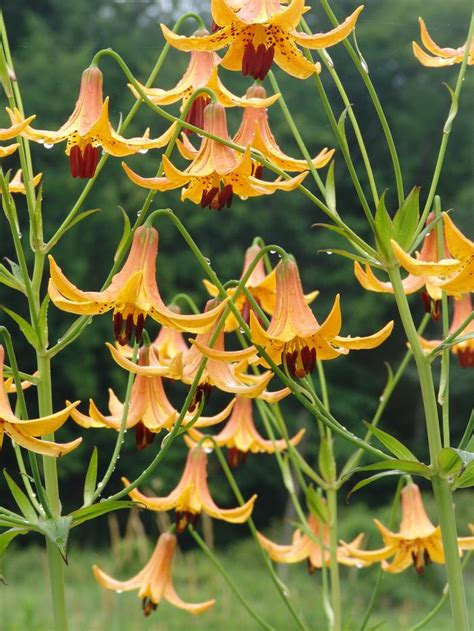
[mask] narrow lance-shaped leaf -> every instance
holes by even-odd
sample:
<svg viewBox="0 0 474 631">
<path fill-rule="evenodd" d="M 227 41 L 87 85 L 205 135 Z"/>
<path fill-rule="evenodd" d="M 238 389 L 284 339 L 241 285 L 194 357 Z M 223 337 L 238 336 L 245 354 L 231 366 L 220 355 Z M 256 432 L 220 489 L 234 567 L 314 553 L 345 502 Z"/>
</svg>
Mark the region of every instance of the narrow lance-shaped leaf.
<svg viewBox="0 0 474 631">
<path fill-rule="evenodd" d="M 320 519 L 324 523 L 329 523 L 329 514 L 328 509 L 326 505 L 323 500 L 314 487 L 308 486 L 306 493 L 306 503 L 309 511 Z"/>
<path fill-rule="evenodd" d="M 37 514 L 34 509 L 27 496 L 9 474 L 4 469 L 4 476 L 11 492 L 21 512 L 27 520 L 34 524 L 38 520 Z"/>
<path fill-rule="evenodd" d="M 404 201 L 396 213 L 393 220 L 393 230 L 394 238 L 397 242 L 404 250 L 408 250 L 414 238 L 420 215 L 419 208 L 419 201 L 420 187 L 414 187 Z"/>
<path fill-rule="evenodd" d="M 85 480 L 84 489 L 84 505 L 88 505 L 92 500 L 95 491 L 97 478 L 98 460 L 98 452 L 97 447 L 94 447 L 88 467 Z"/>
<path fill-rule="evenodd" d="M 407 460 L 415 462 L 419 462 L 415 455 L 402 443 L 396 438 L 380 429 L 375 427 L 364 421 L 364 423 L 371 432 L 375 435 L 378 440 L 398 458 L 402 460 Z"/>
</svg>

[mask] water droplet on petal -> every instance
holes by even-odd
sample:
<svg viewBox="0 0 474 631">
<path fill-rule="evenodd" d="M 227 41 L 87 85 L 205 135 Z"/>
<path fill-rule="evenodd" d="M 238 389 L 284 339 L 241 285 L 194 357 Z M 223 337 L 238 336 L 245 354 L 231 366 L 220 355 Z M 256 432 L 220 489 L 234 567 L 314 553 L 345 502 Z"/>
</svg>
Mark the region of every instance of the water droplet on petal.
<svg viewBox="0 0 474 631">
<path fill-rule="evenodd" d="M 211 447 L 204 447 L 204 450 L 206 454 L 211 454 L 213 452 L 213 448 Z"/>
<path fill-rule="evenodd" d="M 332 251 L 328 250 L 327 253 L 328 255 L 332 255 L 334 253 Z"/>
<path fill-rule="evenodd" d="M 142 149 L 137 153 L 144 155 L 146 155 L 147 154 L 149 150 L 147 149 Z"/>
<path fill-rule="evenodd" d="M 54 144 L 55 143 L 48 143 L 44 142 L 43 144 L 45 149 L 49 149 L 53 148 Z"/>
<path fill-rule="evenodd" d="M 124 593 L 123 592 L 123 590 L 121 589 L 117 589 L 114 591 L 118 594 Z"/>
</svg>

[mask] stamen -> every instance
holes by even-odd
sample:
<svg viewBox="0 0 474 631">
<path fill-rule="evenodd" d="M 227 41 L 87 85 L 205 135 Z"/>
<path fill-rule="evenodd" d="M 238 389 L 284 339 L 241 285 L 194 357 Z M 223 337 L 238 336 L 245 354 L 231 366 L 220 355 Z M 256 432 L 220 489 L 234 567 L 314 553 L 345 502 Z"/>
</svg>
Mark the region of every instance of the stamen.
<svg viewBox="0 0 474 631">
<path fill-rule="evenodd" d="M 262 42 L 256 49 L 252 42 L 248 42 L 245 47 L 242 62 L 242 74 L 245 76 L 250 75 L 256 80 L 264 80 L 272 65 L 275 53 L 275 48 L 272 44 L 268 49 Z"/>
<path fill-rule="evenodd" d="M 144 326 L 145 317 L 143 313 L 140 313 L 138 316 L 136 326 L 135 334 L 135 338 L 137 343 L 141 343 Z"/>
<path fill-rule="evenodd" d="M 186 122 L 200 128 L 204 128 L 204 110 L 210 102 L 210 98 L 205 96 L 199 96 L 194 100 L 188 113 L 186 118 Z M 188 135 L 192 134 L 194 132 L 188 129 L 184 129 L 184 133 Z"/>
<path fill-rule="evenodd" d="M 305 374 L 309 374 L 314 370 L 316 362 L 316 350 L 314 347 L 310 349 L 306 346 L 301 349 L 301 359 L 305 373 Z"/>
<path fill-rule="evenodd" d="M 426 291 L 422 291 L 420 294 L 424 306 L 425 312 L 431 315 L 432 320 L 438 321 L 440 316 L 440 301 L 433 299 Z"/>
<path fill-rule="evenodd" d="M 202 208 L 205 208 L 209 206 L 212 202 L 214 198 L 219 192 L 219 188 L 217 187 L 212 187 L 212 188 L 208 190 L 204 190 L 201 199 L 200 204 Z"/>
<path fill-rule="evenodd" d="M 82 152 L 79 145 L 75 145 L 71 148 L 69 157 L 70 161 L 70 169 L 72 177 L 86 179 L 90 178 L 94 176 L 99 159 L 99 153 L 98 149 L 90 144 L 87 144 Z"/>
<path fill-rule="evenodd" d="M 233 197 L 233 188 L 231 184 L 228 184 L 223 187 L 218 196 L 219 209 L 218 207 L 217 210 L 220 210 L 225 207 L 229 208 L 231 205 Z"/>
<path fill-rule="evenodd" d="M 228 463 L 231 468 L 236 468 L 247 461 L 248 456 L 248 452 L 244 452 L 235 447 L 231 447 L 233 448 L 228 448 L 228 452 L 227 457 Z"/>
<path fill-rule="evenodd" d="M 457 355 L 460 366 L 464 368 L 474 367 L 474 349 L 471 349 L 468 347 L 462 349 L 460 348 L 457 349 Z"/>
<path fill-rule="evenodd" d="M 307 561 L 307 568 L 308 572 L 310 575 L 314 574 L 316 568 L 313 565 L 308 556 Z"/>
<path fill-rule="evenodd" d="M 211 22 L 211 33 L 214 33 L 221 29 L 223 27 L 220 27 L 213 19 Z"/>
<path fill-rule="evenodd" d="M 296 363 L 298 352 L 298 351 L 294 350 L 296 351 L 288 352 L 285 354 L 285 358 L 288 371 L 292 377 L 297 377 L 296 367 Z"/>
<path fill-rule="evenodd" d="M 145 597 L 142 601 L 142 607 L 145 617 L 148 617 L 152 612 L 156 610 L 158 605 L 152 601 L 150 597 Z"/>
<path fill-rule="evenodd" d="M 253 164 L 252 166 L 252 170 L 251 175 L 257 179 L 263 179 L 263 165 L 259 164 Z"/>
<path fill-rule="evenodd" d="M 208 401 L 211 395 L 212 391 L 212 387 L 208 382 L 198 385 L 196 390 L 192 401 L 188 409 L 189 412 L 193 412 L 200 404 L 202 400 L 204 400 L 204 404 Z"/>
<path fill-rule="evenodd" d="M 272 44 L 266 51 L 263 62 L 261 66 L 259 79 L 264 80 L 270 69 L 272 65 L 274 58 L 275 52 L 275 48 Z"/>
<path fill-rule="evenodd" d="M 176 532 L 181 535 L 186 529 L 189 524 L 194 527 L 196 525 L 199 518 L 199 513 L 193 513 L 189 511 L 175 511 L 175 516 Z"/>
<path fill-rule="evenodd" d="M 152 432 L 140 421 L 135 427 L 135 436 L 136 444 L 137 448 L 141 451 L 151 444 L 152 444 L 155 438 L 156 434 Z"/>
<path fill-rule="evenodd" d="M 245 45 L 244 54 L 242 60 L 242 74 L 247 77 L 251 72 L 256 52 L 255 53 L 255 48 L 252 42 L 250 42 Z"/>
</svg>

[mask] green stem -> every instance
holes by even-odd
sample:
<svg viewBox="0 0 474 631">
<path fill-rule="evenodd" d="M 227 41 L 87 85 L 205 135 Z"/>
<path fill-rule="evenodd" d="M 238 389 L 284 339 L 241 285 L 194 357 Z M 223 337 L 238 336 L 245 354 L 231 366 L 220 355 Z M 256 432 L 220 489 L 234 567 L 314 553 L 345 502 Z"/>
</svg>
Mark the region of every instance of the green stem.
<svg viewBox="0 0 474 631">
<path fill-rule="evenodd" d="M 359 56 L 347 37 L 343 42 L 343 44 L 356 67 L 366 87 L 371 98 L 383 130 L 391 157 L 393 165 L 396 183 L 399 207 L 404 199 L 404 191 L 402 174 L 399 160 L 396 148 L 390 128 L 383 109 L 374 86 L 373 85 L 366 69 L 362 64 Z M 320 0 L 323 8 L 333 25 L 337 26 L 339 23 L 329 4 L 328 0 Z"/>
<path fill-rule="evenodd" d="M 469 627 L 466 601 L 457 538 L 452 495 L 446 480 L 435 474 L 432 478 L 432 484 L 439 517 L 449 585 L 453 621 L 456 631 L 468 631 Z M 400 273 L 398 268 L 388 270 L 399 312 L 417 367 L 423 401 L 431 464 L 436 472 L 437 466 L 437 456 L 442 447 L 436 399 L 431 369 L 420 343 L 400 277 Z"/>
<path fill-rule="evenodd" d="M 330 537 L 329 545 L 330 561 L 331 602 L 332 602 L 333 618 L 332 631 L 341 631 L 342 626 L 341 609 L 341 592 L 340 585 L 339 566 L 337 558 L 338 535 L 337 524 L 337 490 L 334 488 L 328 488 L 327 493 L 328 505 L 330 517 L 329 529 Z"/>
<path fill-rule="evenodd" d="M 443 133 L 431 183 L 424 209 L 417 227 L 417 233 L 423 229 L 425 223 L 433 202 L 441 173 L 447 147 L 452 127 L 452 123 L 457 113 L 459 99 L 464 80 L 468 59 L 470 52 L 470 44 L 474 31 L 474 11 L 471 16 L 466 43 L 464 57 L 459 71 L 452 101 L 445 124 L 443 128 Z"/>
<path fill-rule="evenodd" d="M 189 524 L 188 530 L 198 545 L 204 553 L 214 565 L 221 574 L 237 598 L 246 610 L 261 627 L 270 631 L 275 631 L 274 627 L 268 624 L 256 613 L 253 610 L 240 592 L 235 583 L 218 559 L 208 547 L 193 527 Z"/>
</svg>

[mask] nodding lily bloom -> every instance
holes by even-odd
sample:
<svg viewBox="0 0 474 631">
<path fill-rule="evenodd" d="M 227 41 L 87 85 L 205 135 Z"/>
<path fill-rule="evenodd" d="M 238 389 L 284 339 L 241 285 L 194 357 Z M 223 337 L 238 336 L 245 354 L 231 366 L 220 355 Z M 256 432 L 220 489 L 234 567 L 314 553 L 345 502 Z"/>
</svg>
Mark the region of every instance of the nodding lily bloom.
<svg viewBox="0 0 474 631">
<path fill-rule="evenodd" d="M 444 564 L 445 560 L 440 528 L 433 525 L 427 515 L 422 500 L 420 489 L 416 484 L 409 484 L 401 491 L 401 502 L 402 516 L 399 533 L 394 533 L 388 529 L 376 519 L 373 519 L 382 536 L 385 546 L 379 550 L 367 551 L 356 549 L 353 545 L 342 542 L 346 549 L 355 559 L 359 559 L 366 564 L 370 564 L 381 561 L 383 571 L 391 573 L 400 573 L 413 564 L 417 573 L 422 574 L 426 565 L 432 562 L 439 564 Z M 468 546 L 471 542 L 474 548 L 474 537 L 458 538 L 458 546 Z M 385 561 L 391 557 L 395 557 L 389 562 Z"/>
<path fill-rule="evenodd" d="M 175 509 L 176 515 L 176 529 L 178 533 L 184 532 L 188 524 L 195 524 L 200 513 L 204 512 L 213 518 L 233 523 L 244 523 L 251 514 L 257 496 L 253 495 L 245 504 L 232 509 L 221 509 L 215 503 L 210 494 L 207 481 L 207 455 L 204 449 L 198 446 L 189 450 L 185 468 L 182 476 L 175 489 L 167 497 L 147 497 L 136 489 L 129 492 L 131 498 L 149 510 L 160 512 Z M 129 481 L 123 477 L 123 483 L 128 487 Z"/>
<path fill-rule="evenodd" d="M 245 285 L 248 290 L 254 299 L 267 314 L 272 315 L 275 309 L 276 299 L 276 273 L 274 269 L 267 275 L 262 257 L 258 262 L 249 277 Z M 235 307 L 239 310 L 244 320 L 249 324 L 250 318 L 250 312 L 253 310 L 243 291 L 237 298 L 234 303 Z M 261 250 L 260 246 L 253 245 L 247 249 L 245 256 L 243 269 L 240 278 L 244 276 L 252 262 Z M 238 320 L 231 311 L 226 320 L 225 331 L 235 331 L 239 326 Z M 204 285 L 211 296 L 216 297 L 220 294 L 217 287 L 207 280 L 203 280 Z M 315 291 L 305 295 L 305 301 L 309 304 L 315 299 L 319 292 Z M 232 297 L 235 293 L 235 288 L 229 288 L 226 293 Z"/>
<path fill-rule="evenodd" d="M 239 145 L 248 146 L 258 151 L 271 162 L 283 170 L 300 172 L 309 170 L 307 160 L 292 158 L 284 153 L 278 145 L 269 127 L 268 116 L 266 108 L 249 107 L 244 110 L 241 124 L 232 141 Z M 324 167 L 331 159 L 336 150 L 325 148 L 311 161 L 316 169 Z M 250 86 L 246 94 L 249 99 L 258 97 L 262 99 L 266 97 L 266 91 L 262 85 Z M 261 164 L 258 168 L 262 169 Z"/>
<path fill-rule="evenodd" d="M 271 183 L 254 176 L 255 169 L 249 147 L 242 155 L 216 140 L 204 136 L 200 148 L 190 165 L 183 172 L 177 168 L 163 155 L 164 177 L 143 178 L 123 163 L 122 165 L 129 178 L 137 185 L 154 190 L 165 191 L 185 186 L 182 191 L 181 200 L 188 199 L 204 208 L 208 207 L 214 210 L 220 210 L 231 205 L 234 194 L 243 199 L 256 196 L 271 194 L 278 190 L 293 191 L 303 180 L 307 172 L 287 180 L 277 179 Z M 204 112 L 204 130 L 230 142 L 227 128 L 225 108 L 217 103 L 208 105 Z"/>
<path fill-rule="evenodd" d="M 455 225 L 447 213 L 443 213 L 444 232 L 447 244 L 447 251 L 453 258 L 445 258 L 438 261 L 424 261 L 412 257 L 399 246 L 395 241 L 391 241 L 393 251 L 401 266 L 411 274 L 431 278 L 431 282 L 449 295 L 460 298 L 462 294 L 474 291 L 474 242 L 468 239 Z"/>
<path fill-rule="evenodd" d="M 263 347 L 271 360 L 278 364 L 284 360 L 291 375 L 295 377 L 303 377 L 314 369 L 317 359 L 324 360 L 333 359 L 352 350 L 371 349 L 380 345 L 390 334 L 393 327 L 393 321 L 372 335 L 365 337 L 343 337 L 339 335 L 342 324 L 339 300 L 339 295 L 337 295 L 330 313 L 323 323 L 319 324 L 305 300 L 297 266 L 294 260 L 289 257 L 280 262 L 276 269 L 276 306 L 269 326 L 266 332 L 252 311 L 250 315 L 250 326 L 253 343 Z M 262 358 L 261 363 L 267 365 Z"/>
<path fill-rule="evenodd" d="M 0 129 L 0 141 L 10 140 L 21 134 L 21 133 L 29 124 L 35 118 L 35 114 L 25 119 L 20 122 L 15 122 L 12 126 L 8 128 L 4 128 Z M 11 155 L 15 152 L 19 145 L 18 143 L 14 143 L 6 146 L 0 146 L 0 158 L 7 157 Z"/>
<path fill-rule="evenodd" d="M 166 145 L 174 132 L 174 126 L 157 139 L 149 139 L 147 130 L 143 137 L 126 139 L 117 133 L 110 124 L 108 111 L 109 105 L 108 96 L 104 102 L 102 89 L 103 75 L 99 68 L 92 66 L 83 71 L 81 81 L 80 92 L 74 111 L 66 122 L 57 131 L 37 130 L 26 124 L 20 134 L 28 139 L 42 144 L 48 148 L 57 143 L 67 140 L 66 153 L 69 157 L 72 177 L 89 178 L 94 176 L 99 159 L 99 147 L 112 156 L 126 156 Z M 12 122 L 19 124 L 26 123 L 18 109 L 11 110 L 7 108 Z"/>
<path fill-rule="evenodd" d="M 194 410 L 203 398 L 207 399 L 210 395 L 213 387 L 225 392 L 239 396 L 253 398 L 258 397 L 270 402 L 276 402 L 288 394 L 288 389 L 271 392 L 264 391 L 273 376 L 270 370 L 260 375 L 247 374 L 245 371 L 250 361 L 255 359 L 255 349 L 252 347 L 238 351 L 224 351 L 224 331 L 220 331 L 213 348 L 209 348 L 209 341 L 215 328 L 213 329 L 196 337 L 191 347 L 179 352 L 171 362 L 164 361 L 160 363 L 159 352 L 154 349 L 155 342 L 150 348 L 150 360 L 148 365 L 140 365 L 133 363 L 109 344 L 109 348 L 115 361 L 122 367 L 131 372 L 145 377 L 162 376 L 179 380 L 186 384 L 192 384 L 204 355 L 209 358 L 200 379 L 190 411 Z M 211 309 L 214 301 L 209 301 L 206 308 Z"/>
<path fill-rule="evenodd" d="M 459 300 L 453 300 L 453 316 L 449 330 L 449 334 L 453 334 L 472 313 L 472 302 L 470 294 L 463 294 Z M 474 339 L 467 339 L 451 346 L 451 350 L 453 354 L 457 355 L 459 363 L 462 367 L 474 367 Z M 443 343 L 443 340 L 430 340 L 420 337 L 420 341 L 423 348 L 428 352 Z M 459 335 L 464 336 L 470 334 L 474 334 L 474 322 L 472 319 L 469 323 Z"/>
<path fill-rule="evenodd" d="M 171 430 L 180 413 L 172 406 L 166 395 L 161 377 L 157 376 L 149 377 L 138 375 L 133 383 L 125 425 L 126 429 L 135 428 L 135 435 L 137 447 L 142 450 L 153 442 L 155 435 L 163 429 Z M 75 410 L 71 413 L 72 418 L 81 426 L 87 428 L 106 427 L 119 430 L 121 426 L 124 412 L 124 406 L 116 396 L 111 388 L 109 391 L 109 415 L 102 414 L 98 409 L 93 400 L 90 400 L 89 417 Z M 232 401 L 219 413 L 210 417 L 200 417 L 196 422 L 197 427 L 206 427 L 223 421 L 228 417 L 232 409 L 234 401 Z M 138 367 L 148 366 L 149 358 L 149 349 L 144 347 L 139 351 Z M 184 424 L 193 421 L 194 414 L 187 412 L 183 420 Z"/>
<path fill-rule="evenodd" d="M 450 66 L 463 61 L 466 49 L 466 45 L 460 47 L 456 49 L 450 48 L 442 48 L 435 43 L 429 34 L 423 19 L 420 17 L 419 19 L 421 38 L 423 44 L 431 55 L 427 54 L 416 42 L 412 42 L 413 52 L 418 61 L 425 66 L 432 67 L 439 67 Z M 474 36 L 470 43 L 470 50 L 468 54 L 467 63 L 470 65 L 474 64 Z"/>
<path fill-rule="evenodd" d="M 58 443 L 39 439 L 36 437 L 54 432 L 62 426 L 79 402 L 72 403 L 59 412 L 39 418 L 27 420 L 20 419 L 14 415 L 8 399 L 7 392 L 12 392 L 12 384 L 5 383 L 3 378 L 4 348 L 0 345 L 0 450 L 2 446 L 5 434 L 10 437 L 12 441 L 28 450 L 41 454 L 54 457 L 62 456 L 73 450 L 82 442 L 82 437 L 67 443 Z"/>
<path fill-rule="evenodd" d="M 295 529 L 292 539 L 292 543 L 288 545 L 276 544 L 259 533 L 256 534 L 261 545 L 268 553 L 270 558 L 277 563 L 297 563 L 306 559 L 309 573 L 313 573 L 316 569 L 320 569 L 323 565 L 328 567 L 330 563 L 329 541 L 330 537 L 329 528 L 311 513 L 308 518 L 308 524 L 314 536 L 314 539 L 299 529 Z M 350 566 L 364 566 L 362 562 L 351 557 L 344 547 L 339 546 L 336 553 L 338 563 Z M 363 540 L 363 534 L 359 534 L 350 544 L 358 550 Z"/>
<path fill-rule="evenodd" d="M 171 605 L 187 611 L 192 614 L 199 614 L 204 612 L 214 605 L 215 599 L 195 604 L 185 602 L 176 594 L 171 577 L 172 567 L 177 541 L 176 537 L 169 533 L 162 533 L 159 538 L 151 557 L 143 569 L 130 579 L 123 581 L 116 580 L 107 574 L 96 565 L 93 566 L 94 575 L 98 583 L 103 587 L 118 592 L 138 590 L 138 596 L 142 601 L 144 615 L 148 616 L 155 610 L 162 600 L 167 600 Z"/>
<path fill-rule="evenodd" d="M 8 189 L 11 194 L 26 194 L 26 190 L 25 185 L 23 181 L 22 175 L 22 171 L 23 170 L 19 169 L 11 180 L 8 185 Z M 32 183 L 33 187 L 37 186 L 41 180 L 42 176 L 42 172 L 32 178 Z M 0 196 L 2 193 L 0 190 Z"/>
<path fill-rule="evenodd" d="M 148 88 L 140 84 L 141 89 L 152 102 L 158 105 L 168 105 L 181 100 L 183 108 L 195 90 L 205 87 L 211 89 L 216 96 L 218 102 L 225 107 L 245 107 L 262 108 L 270 105 L 280 98 L 278 94 L 262 98 L 257 96 L 253 97 L 238 97 L 225 88 L 218 76 L 218 66 L 221 60 L 216 53 L 205 51 L 192 51 L 189 64 L 183 76 L 175 86 L 167 90 L 159 88 Z M 185 120 L 190 124 L 203 128 L 203 115 L 205 107 L 211 102 L 209 96 L 202 94 L 195 98 Z M 209 35 L 208 31 L 203 28 L 194 33 L 193 37 L 199 37 Z M 133 86 L 128 84 L 136 98 L 140 98 L 139 94 Z M 187 133 L 191 133 L 190 130 L 183 130 Z"/>
<path fill-rule="evenodd" d="M 156 261 L 158 250 L 158 231 L 150 226 L 141 226 L 135 232 L 128 257 L 121 271 L 113 277 L 107 289 L 99 292 L 80 290 L 67 279 L 52 257 L 50 255 L 50 279 L 48 289 L 51 300 L 59 308 L 68 312 L 86 315 L 94 315 L 101 314 L 113 309 L 113 320 L 115 339 L 121 344 L 125 345 L 130 341 L 134 327 L 136 340 L 140 342 L 146 315 L 165 325 L 184 331 L 199 332 L 209 329 L 224 307 L 223 303 L 203 314 L 195 315 L 180 314 L 167 307 L 162 300 L 156 283 Z"/>
<path fill-rule="evenodd" d="M 226 69 L 241 71 L 245 76 L 249 75 L 256 79 L 263 80 L 274 62 L 288 74 L 303 79 L 320 70 L 320 64 L 310 63 L 297 46 L 313 49 L 320 49 L 332 46 L 344 40 L 354 28 L 358 17 L 363 8 L 359 7 L 341 24 L 328 32 L 309 35 L 295 30 L 302 16 L 310 8 L 304 6 L 304 0 L 294 0 L 286 7 L 278 0 L 243 0 L 234 6 L 227 0 L 211 0 L 211 13 L 217 29 L 210 35 L 186 37 L 174 33 L 164 25 L 161 26 L 165 39 L 174 47 L 182 51 L 201 50 L 213 51 L 230 46 L 221 63 Z"/>
<path fill-rule="evenodd" d="M 220 447 L 225 446 L 228 450 L 228 462 L 231 467 L 235 467 L 246 461 L 249 453 L 272 453 L 284 451 L 288 446 L 286 440 L 271 440 L 265 439 L 259 434 L 254 422 L 252 410 L 252 400 L 238 397 L 236 401 L 230 417 L 225 426 L 218 434 L 212 437 L 214 442 Z M 193 427 L 188 430 L 185 442 L 191 447 L 203 439 L 204 435 Z M 289 442 L 293 445 L 298 445 L 306 431 L 302 428 Z"/>
</svg>

